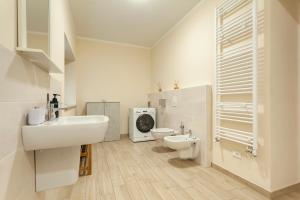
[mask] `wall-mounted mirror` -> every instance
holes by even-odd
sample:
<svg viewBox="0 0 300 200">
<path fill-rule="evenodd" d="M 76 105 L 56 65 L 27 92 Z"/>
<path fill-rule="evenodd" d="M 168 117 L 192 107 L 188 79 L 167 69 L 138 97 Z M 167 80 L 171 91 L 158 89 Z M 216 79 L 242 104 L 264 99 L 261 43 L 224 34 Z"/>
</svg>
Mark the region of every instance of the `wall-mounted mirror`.
<svg viewBox="0 0 300 200">
<path fill-rule="evenodd" d="M 55 63 L 50 56 L 50 6 L 51 0 L 18 0 L 18 46 L 16 50 L 19 54 L 32 63 L 44 70 L 50 73 L 62 73 L 62 71 Z"/>
<path fill-rule="evenodd" d="M 65 87 L 64 92 L 64 100 L 65 106 L 69 107 L 73 107 L 76 106 L 76 76 L 75 65 L 73 62 L 75 61 L 75 57 L 72 50 L 71 46 L 67 37 L 65 33 L 64 40 L 65 38 L 65 60 L 64 83 Z"/>
<path fill-rule="evenodd" d="M 43 50 L 49 56 L 50 43 L 49 36 L 49 12 L 49 0 L 19 0 L 19 37 L 18 46 L 23 48 L 36 49 Z"/>
</svg>

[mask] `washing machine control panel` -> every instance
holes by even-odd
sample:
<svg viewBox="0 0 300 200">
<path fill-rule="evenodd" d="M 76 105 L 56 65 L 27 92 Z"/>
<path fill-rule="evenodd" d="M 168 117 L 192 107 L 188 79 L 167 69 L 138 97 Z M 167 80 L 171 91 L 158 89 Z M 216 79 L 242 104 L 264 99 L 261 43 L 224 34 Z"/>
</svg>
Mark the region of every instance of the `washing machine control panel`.
<svg viewBox="0 0 300 200">
<path fill-rule="evenodd" d="M 155 108 L 135 108 L 134 111 L 136 114 L 148 113 L 155 114 Z"/>
</svg>

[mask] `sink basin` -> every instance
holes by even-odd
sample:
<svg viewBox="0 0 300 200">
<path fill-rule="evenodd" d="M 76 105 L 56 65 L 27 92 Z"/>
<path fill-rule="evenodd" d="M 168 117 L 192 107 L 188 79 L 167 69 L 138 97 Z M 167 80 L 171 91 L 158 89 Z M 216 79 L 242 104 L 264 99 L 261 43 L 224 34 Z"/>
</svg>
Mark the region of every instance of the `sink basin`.
<svg viewBox="0 0 300 200">
<path fill-rule="evenodd" d="M 86 144 L 91 144 L 101 142 L 103 141 L 108 127 L 109 119 L 107 116 L 96 115 L 92 116 L 75 116 L 61 117 L 53 121 L 48 121 L 40 125 L 34 126 L 22 126 L 22 132 L 24 149 L 28 151 L 33 150 L 37 150 L 58 148 L 76 146 Z"/>
</svg>

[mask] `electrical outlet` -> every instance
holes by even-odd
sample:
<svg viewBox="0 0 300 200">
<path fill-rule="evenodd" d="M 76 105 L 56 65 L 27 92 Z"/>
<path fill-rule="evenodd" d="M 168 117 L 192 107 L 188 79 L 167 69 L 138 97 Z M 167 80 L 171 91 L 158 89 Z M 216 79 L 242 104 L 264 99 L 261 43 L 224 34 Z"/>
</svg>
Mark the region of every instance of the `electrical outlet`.
<svg viewBox="0 0 300 200">
<path fill-rule="evenodd" d="M 241 160 L 242 158 L 242 156 L 240 152 L 234 151 L 232 153 L 233 157 Z"/>
</svg>

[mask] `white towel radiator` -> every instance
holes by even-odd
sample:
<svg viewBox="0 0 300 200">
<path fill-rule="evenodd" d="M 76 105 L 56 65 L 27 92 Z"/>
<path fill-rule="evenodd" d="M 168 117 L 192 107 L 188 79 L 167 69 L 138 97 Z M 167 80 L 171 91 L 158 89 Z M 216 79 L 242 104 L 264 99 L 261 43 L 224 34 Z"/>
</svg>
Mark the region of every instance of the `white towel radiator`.
<svg viewBox="0 0 300 200">
<path fill-rule="evenodd" d="M 258 38 L 257 25 L 257 9 L 256 0 L 223 0 L 216 9 L 216 66 L 215 89 L 214 115 L 215 127 L 215 137 L 216 141 L 227 140 L 247 146 L 247 150 L 255 156 L 257 155 L 257 65 L 257 43 Z"/>
</svg>

